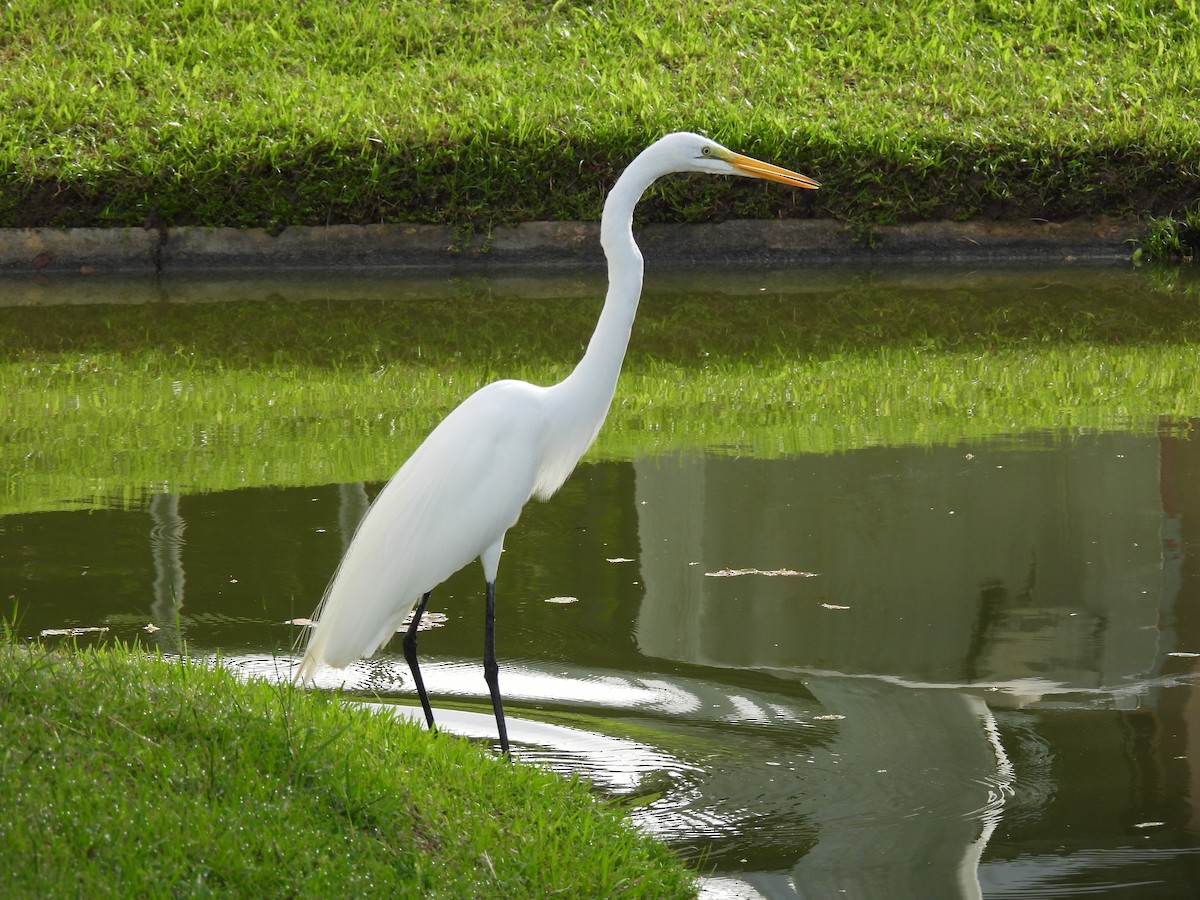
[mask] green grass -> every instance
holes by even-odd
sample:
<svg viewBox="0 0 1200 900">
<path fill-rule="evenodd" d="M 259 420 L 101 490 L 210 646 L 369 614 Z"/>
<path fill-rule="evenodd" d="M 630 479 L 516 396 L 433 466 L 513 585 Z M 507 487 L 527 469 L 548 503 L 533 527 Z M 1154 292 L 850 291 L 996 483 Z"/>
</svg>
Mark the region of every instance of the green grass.
<svg viewBox="0 0 1200 900">
<path fill-rule="evenodd" d="M 1194 204 L 1190 207 L 1181 209 L 1176 216 L 1152 217 L 1148 223 L 1147 232 L 1132 256 L 1135 264 L 1150 263 L 1192 263 L 1200 250 L 1200 204 Z"/>
<path fill-rule="evenodd" d="M 66 653 L 0 641 L 0 729 L 5 777 L 0 780 L 0 874 L 7 897 L 354 896 L 423 897 L 682 897 L 694 895 L 693 877 L 660 845 L 633 831 L 615 808 L 593 798 L 584 784 L 497 758 L 481 746 L 389 717 L 354 710 L 329 694 L 311 694 L 261 682 L 242 683 L 217 666 L 151 657 L 120 646 Z"/>
<path fill-rule="evenodd" d="M 863 223 L 931 218 L 1168 214 L 1200 193 L 1200 133 L 1194 73 L 1200 70 L 1200 12 L 1187 0 L 1059 3 L 1054 0 L 882 0 L 845 4 L 798 0 L 776 4 L 625 2 L 596 5 L 500 0 L 270 3 L 266 0 L 86 3 L 81 0 L 33 0 L 0 8 L 0 225 L 176 224 L 251 225 L 431 220 L 479 226 L 510 220 L 597 218 L 605 189 L 636 151 L 663 132 L 687 127 L 818 177 L 826 189 L 801 196 L 746 183 L 665 184 L 641 208 L 647 220 L 830 215 Z"/>
</svg>

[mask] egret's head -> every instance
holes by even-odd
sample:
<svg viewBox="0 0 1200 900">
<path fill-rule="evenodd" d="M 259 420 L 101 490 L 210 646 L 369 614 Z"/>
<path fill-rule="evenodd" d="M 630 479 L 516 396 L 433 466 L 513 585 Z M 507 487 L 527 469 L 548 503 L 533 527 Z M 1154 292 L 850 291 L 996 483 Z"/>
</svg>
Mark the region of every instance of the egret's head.
<svg viewBox="0 0 1200 900">
<path fill-rule="evenodd" d="M 819 187 L 819 183 L 808 177 L 774 165 L 734 152 L 714 141 L 700 135 L 686 132 L 680 132 L 665 136 L 658 143 L 673 156 L 678 171 L 694 171 L 716 174 L 736 175 L 769 180 L 800 188 L 813 189 Z"/>
</svg>

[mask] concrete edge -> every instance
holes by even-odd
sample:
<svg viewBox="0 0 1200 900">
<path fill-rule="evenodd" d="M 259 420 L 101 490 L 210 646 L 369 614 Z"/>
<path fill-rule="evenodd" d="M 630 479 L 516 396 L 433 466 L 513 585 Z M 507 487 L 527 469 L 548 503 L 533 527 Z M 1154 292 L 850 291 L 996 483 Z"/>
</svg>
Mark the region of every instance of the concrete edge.
<svg viewBox="0 0 1200 900">
<path fill-rule="evenodd" d="M 83 273 L 165 273 L 215 269 L 394 268 L 481 271 L 498 268 L 575 268 L 603 265 L 598 222 L 532 222 L 465 237 L 453 227 L 430 225 L 347 225 L 287 228 L 275 234 L 263 229 L 182 227 L 159 230 L 136 228 L 0 229 L 0 273 L 71 271 Z M 1134 220 L 1101 218 L 1066 222 L 935 222 L 873 227 L 866 233 L 832 220 L 733 220 L 715 224 L 651 225 L 639 230 L 637 239 L 648 262 L 655 266 L 888 262 L 1033 262 L 1128 259 L 1145 226 Z"/>
</svg>

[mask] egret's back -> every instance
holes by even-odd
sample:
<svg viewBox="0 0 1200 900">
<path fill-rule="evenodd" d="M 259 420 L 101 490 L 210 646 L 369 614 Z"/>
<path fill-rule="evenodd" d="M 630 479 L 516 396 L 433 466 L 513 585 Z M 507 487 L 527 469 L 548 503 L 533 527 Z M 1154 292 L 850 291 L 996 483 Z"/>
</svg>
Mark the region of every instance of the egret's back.
<svg viewBox="0 0 1200 900">
<path fill-rule="evenodd" d="M 306 683 L 321 664 L 341 668 L 380 649 L 392 637 L 420 597 L 477 557 L 499 544 L 536 486 L 544 427 L 540 396 L 546 389 L 512 381 L 490 384 L 463 402 L 429 436 L 385 486 L 363 517 L 320 605 L 296 680 Z"/>
</svg>

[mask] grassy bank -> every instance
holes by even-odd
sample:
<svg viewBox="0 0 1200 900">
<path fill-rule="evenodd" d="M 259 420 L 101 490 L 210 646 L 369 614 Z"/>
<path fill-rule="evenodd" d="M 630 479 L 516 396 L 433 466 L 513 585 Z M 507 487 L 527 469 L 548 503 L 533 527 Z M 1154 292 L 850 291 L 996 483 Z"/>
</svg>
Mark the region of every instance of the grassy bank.
<svg viewBox="0 0 1200 900">
<path fill-rule="evenodd" d="M 977 216 L 1066 218 L 1074 215 L 1167 213 L 1200 195 L 1200 119 L 1195 114 L 1195 72 L 1200 70 L 1200 21 L 1195 3 L 907 0 L 844 4 L 795 0 L 771 6 L 624 2 L 596 6 L 492 0 L 449 3 L 242 2 L 121 0 L 101 7 L 78 0 L 36 0 L 0 9 L 0 225 L 273 224 L 435 220 L 481 226 L 500 220 L 597 218 L 604 192 L 633 153 L 663 132 L 687 127 L 816 176 L 827 189 L 801 197 L 755 185 L 714 181 L 664 186 L 642 207 L 645 218 L 679 220 L 732 216 L 831 216 L 863 222 Z"/>
<path fill-rule="evenodd" d="M 218 668 L 148 657 L 121 647 L 67 654 L 0 642 L 0 721 L 6 777 L 0 781 L 0 874 L 8 897 L 126 896 L 457 897 L 683 897 L 692 895 L 691 876 L 665 849 L 628 828 L 619 812 L 594 799 L 584 786 L 531 767 L 508 764 L 477 745 L 445 734 L 432 736 L 413 724 L 344 707 L 336 698 L 258 682 L 245 684 Z"/>
</svg>

